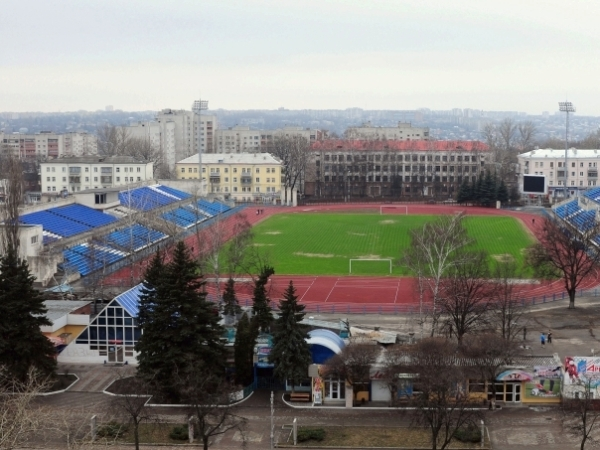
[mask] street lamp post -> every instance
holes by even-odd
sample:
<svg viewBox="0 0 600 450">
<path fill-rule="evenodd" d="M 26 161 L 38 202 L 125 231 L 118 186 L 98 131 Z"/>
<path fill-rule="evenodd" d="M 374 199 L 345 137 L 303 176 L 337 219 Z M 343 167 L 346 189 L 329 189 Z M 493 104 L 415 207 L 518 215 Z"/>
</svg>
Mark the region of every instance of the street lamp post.
<svg viewBox="0 0 600 450">
<path fill-rule="evenodd" d="M 569 113 L 575 112 L 575 108 L 571 102 L 566 101 L 564 102 L 559 102 L 559 111 L 567 113 L 566 114 L 565 142 L 565 198 L 569 198 L 568 175 L 568 141 L 569 119 Z"/>
</svg>

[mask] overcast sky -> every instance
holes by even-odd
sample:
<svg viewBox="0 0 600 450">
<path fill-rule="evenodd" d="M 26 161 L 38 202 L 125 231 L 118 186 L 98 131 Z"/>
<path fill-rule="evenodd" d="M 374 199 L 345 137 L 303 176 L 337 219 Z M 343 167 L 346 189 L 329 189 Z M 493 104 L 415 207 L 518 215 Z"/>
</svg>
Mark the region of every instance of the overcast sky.
<svg viewBox="0 0 600 450">
<path fill-rule="evenodd" d="M 365 109 L 464 108 L 523 111 L 534 114 L 557 110 L 557 102 L 568 97 L 581 115 L 600 115 L 600 2 L 589 0 L 374 0 L 368 1 L 334 0 L 2 0 L 0 38 L 0 111 L 58 111 L 103 109 L 107 104 L 123 110 L 156 110 L 167 107 L 189 109 L 194 98 L 209 99 L 211 108 L 242 109 L 341 109 L 358 106 Z"/>
</svg>

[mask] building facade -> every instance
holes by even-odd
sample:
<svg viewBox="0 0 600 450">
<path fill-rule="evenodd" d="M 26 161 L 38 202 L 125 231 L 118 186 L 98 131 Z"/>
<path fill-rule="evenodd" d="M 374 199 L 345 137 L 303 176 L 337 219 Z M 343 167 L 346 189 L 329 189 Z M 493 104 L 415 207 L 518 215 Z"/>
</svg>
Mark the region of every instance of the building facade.
<svg viewBox="0 0 600 450">
<path fill-rule="evenodd" d="M 324 134 L 321 130 L 292 126 L 271 130 L 254 130 L 247 126 L 237 126 L 224 129 L 217 129 L 215 137 L 215 153 L 225 153 L 268 152 L 274 141 L 278 136 L 300 135 L 306 138 L 308 142 L 312 143 L 323 139 Z"/>
<path fill-rule="evenodd" d="M 0 143 L 11 151 L 15 155 L 24 160 L 43 160 L 68 156 L 74 156 L 93 155 L 97 154 L 97 141 L 96 136 L 83 132 L 73 132 L 61 134 L 55 133 L 48 131 L 44 131 L 36 134 L 6 133 L 0 134 Z"/>
<path fill-rule="evenodd" d="M 126 185 L 153 179 L 153 163 L 137 162 L 134 158 L 125 156 L 103 157 L 83 157 L 61 158 L 40 163 L 40 171 L 42 195 L 56 195 L 60 193 L 71 193 L 89 189 L 108 188 Z"/>
<path fill-rule="evenodd" d="M 270 154 L 266 153 L 231 153 L 227 154 L 207 154 L 202 156 L 202 175 L 203 193 L 222 194 L 227 198 L 242 202 L 251 201 L 262 201 L 279 198 L 282 187 L 282 171 L 281 162 Z M 198 166 L 198 154 L 179 161 L 176 165 L 177 179 L 199 179 Z"/>
<path fill-rule="evenodd" d="M 465 176 L 471 182 L 476 180 L 485 169 L 490 157 L 488 146 L 478 141 L 396 141 L 374 140 L 328 140 L 314 143 L 311 148 L 311 164 L 306 173 L 305 192 L 306 197 L 347 199 L 352 198 L 382 198 L 447 199 L 454 197 Z"/>
<path fill-rule="evenodd" d="M 569 196 L 576 196 L 580 191 L 589 189 L 600 185 L 598 178 L 598 167 L 600 163 L 600 149 L 580 149 L 570 148 L 567 153 L 565 160 L 565 149 L 538 149 L 518 155 L 519 173 L 519 183 L 522 188 L 523 175 L 545 175 L 548 195 L 552 197 L 561 198 L 565 196 L 565 181 L 569 192 Z"/>
<path fill-rule="evenodd" d="M 412 140 L 430 140 L 429 128 L 412 127 L 411 123 L 402 122 L 398 122 L 397 127 L 387 127 L 373 126 L 370 121 L 360 126 L 349 127 L 345 133 L 345 137 L 349 139 L 365 139 L 405 141 Z"/>
<path fill-rule="evenodd" d="M 141 122 L 125 127 L 131 137 L 149 139 L 162 153 L 166 163 L 170 169 L 174 168 L 176 162 L 197 153 L 199 148 L 204 153 L 214 153 L 214 139 L 217 121 L 215 116 L 206 114 L 197 115 L 193 111 L 181 110 L 163 109 L 156 116 L 155 121 Z"/>
</svg>

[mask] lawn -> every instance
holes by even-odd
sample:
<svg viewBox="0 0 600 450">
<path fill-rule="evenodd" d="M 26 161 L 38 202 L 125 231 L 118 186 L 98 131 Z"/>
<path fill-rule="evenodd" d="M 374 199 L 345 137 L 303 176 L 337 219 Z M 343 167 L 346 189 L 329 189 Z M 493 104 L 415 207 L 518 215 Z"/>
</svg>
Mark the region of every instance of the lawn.
<svg viewBox="0 0 600 450">
<path fill-rule="evenodd" d="M 341 214 L 277 214 L 254 227 L 255 244 L 267 252 L 278 274 L 292 274 L 349 275 L 349 259 L 382 258 L 392 258 L 393 275 L 409 275 L 407 268 L 398 266 L 395 262 L 410 243 L 409 231 L 435 219 L 435 216 L 415 215 Z M 469 216 L 464 219 L 467 231 L 476 241 L 474 248 L 486 250 L 490 256 L 490 262 L 505 257 L 512 259 L 521 267 L 523 260 L 523 249 L 532 244 L 533 239 L 515 218 L 499 216 Z M 359 275 L 389 275 L 389 262 L 364 262 L 353 262 L 352 273 Z"/>
</svg>

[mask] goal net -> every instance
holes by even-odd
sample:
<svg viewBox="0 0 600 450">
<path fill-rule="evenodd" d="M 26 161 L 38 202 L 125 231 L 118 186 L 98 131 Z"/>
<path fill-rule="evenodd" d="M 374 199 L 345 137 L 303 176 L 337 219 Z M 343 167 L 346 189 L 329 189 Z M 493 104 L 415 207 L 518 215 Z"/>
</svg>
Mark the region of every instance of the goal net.
<svg viewBox="0 0 600 450">
<path fill-rule="evenodd" d="M 360 258 L 356 259 L 349 259 L 349 273 L 371 274 L 392 273 L 392 258 L 374 259 L 363 259 Z"/>
<path fill-rule="evenodd" d="M 408 206 L 406 205 L 381 205 L 380 208 L 380 215 L 389 214 L 403 214 L 407 215 L 408 213 Z"/>
</svg>

